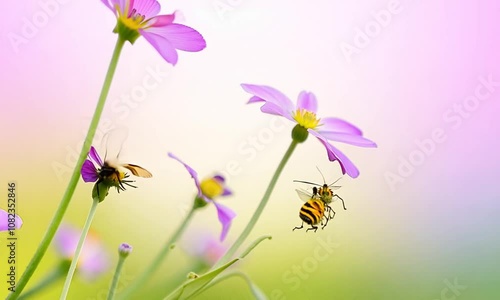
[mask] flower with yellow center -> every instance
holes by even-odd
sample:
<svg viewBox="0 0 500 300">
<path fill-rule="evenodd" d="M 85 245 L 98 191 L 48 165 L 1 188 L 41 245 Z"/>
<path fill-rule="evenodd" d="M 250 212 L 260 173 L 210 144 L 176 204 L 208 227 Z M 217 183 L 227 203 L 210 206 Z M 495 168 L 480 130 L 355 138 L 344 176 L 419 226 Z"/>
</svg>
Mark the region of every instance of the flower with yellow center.
<svg viewBox="0 0 500 300">
<path fill-rule="evenodd" d="M 200 33 L 193 28 L 180 24 L 174 23 L 175 19 L 175 14 L 165 15 L 158 15 L 161 8 L 158 0 L 101 0 L 115 15 L 117 19 L 117 23 L 114 32 L 119 34 L 120 37 L 133 43 L 141 36 L 142 36 L 155 48 L 166 61 L 174 65 L 177 63 L 178 57 L 177 50 L 196 52 L 203 50 L 206 46 L 206 42 Z"/>
<path fill-rule="evenodd" d="M 300 125 L 306 129 L 314 129 L 319 126 L 320 119 L 318 118 L 317 117 L 315 113 L 308 111 L 304 109 L 297 109 L 293 115 L 293 119 Z"/>
<path fill-rule="evenodd" d="M 220 239 L 222 242 L 225 238 L 232 223 L 232 220 L 236 215 L 231 209 L 215 201 L 214 199 L 221 196 L 227 196 L 232 195 L 232 191 L 225 186 L 225 181 L 224 176 L 218 175 L 205 179 L 200 182 L 196 171 L 171 153 L 168 153 L 168 156 L 183 164 L 193 179 L 198 190 L 198 193 L 195 199 L 195 208 L 203 207 L 210 203 L 214 204 L 217 210 L 218 218 L 222 225 L 222 229 Z"/>
<path fill-rule="evenodd" d="M 319 118 L 316 113 L 317 109 L 317 101 L 315 95 L 310 92 L 303 91 L 299 94 L 296 105 L 285 95 L 279 91 L 271 87 L 262 85 L 242 84 L 243 89 L 253 95 L 247 103 L 264 103 L 261 107 L 261 111 L 268 114 L 278 115 L 284 117 L 297 124 L 292 131 L 292 138 L 299 143 L 305 141 L 310 134 L 316 137 L 324 146 L 327 151 L 328 157 L 330 161 L 339 161 L 343 174 L 347 174 L 354 178 L 358 176 L 359 172 L 355 165 L 339 150 L 332 145 L 329 141 L 334 141 L 341 142 L 362 147 L 376 147 L 375 143 L 363 137 L 362 131 L 349 122 L 336 118 Z"/>
</svg>

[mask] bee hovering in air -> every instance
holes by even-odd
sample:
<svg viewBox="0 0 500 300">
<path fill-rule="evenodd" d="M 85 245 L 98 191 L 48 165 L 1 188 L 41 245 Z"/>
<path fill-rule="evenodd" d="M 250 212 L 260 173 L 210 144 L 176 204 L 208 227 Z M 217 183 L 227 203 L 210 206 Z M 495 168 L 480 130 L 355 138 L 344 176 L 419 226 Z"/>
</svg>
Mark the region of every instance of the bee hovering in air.
<svg viewBox="0 0 500 300">
<path fill-rule="evenodd" d="M 326 226 L 329 220 L 332 208 L 319 197 L 317 187 L 313 187 L 313 191 L 311 195 L 302 190 L 296 190 L 302 200 L 306 201 L 302 206 L 299 212 L 299 216 L 303 222 L 302 222 L 301 226 L 298 226 L 292 229 L 302 229 L 304 225 L 304 222 L 312 226 L 305 231 L 313 230 L 316 232 L 318 228 L 318 224 L 322 224 L 322 229 Z M 324 213 L 328 211 L 328 216 Z"/>
<path fill-rule="evenodd" d="M 307 202 L 300 208 L 299 217 L 312 227 L 305 231 L 313 230 L 317 231 L 317 224 L 321 222 L 322 229 L 326 226 L 329 220 L 333 219 L 336 213 L 330 206 L 330 203 L 337 199 L 341 199 L 345 211 L 346 209 L 344 201 L 339 195 L 333 193 L 333 190 L 339 189 L 341 187 L 333 185 L 341 179 L 339 178 L 329 185 L 327 185 L 323 175 L 319 169 L 318 169 L 323 179 L 324 184 L 323 185 L 306 181 L 296 180 L 293 181 L 307 184 L 314 185 L 312 195 L 308 194 L 306 191 L 297 189 L 296 191 L 301 199 Z M 292 230 L 303 228 L 303 224 L 299 227 L 296 227 Z M 324 224 L 322 223 L 324 218 Z"/>
<path fill-rule="evenodd" d="M 93 146 L 90 148 L 89 157 L 84 163 L 81 171 L 82 177 L 85 182 L 95 182 L 93 194 L 103 201 L 107 194 L 110 187 L 115 187 L 118 192 L 126 190 L 126 186 L 136 188 L 136 186 L 132 185 L 133 180 L 129 180 L 129 175 L 126 170 L 130 171 L 134 176 L 146 178 L 152 177 L 151 173 L 145 169 L 135 164 L 124 164 L 118 162 L 118 158 L 121 151 L 122 145 L 126 137 L 126 131 L 120 130 L 114 130 L 105 134 L 106 144 L 106 153 L 103 161 Z M 95 165 L 97 163 L 97 169 Z"/>
</svg>

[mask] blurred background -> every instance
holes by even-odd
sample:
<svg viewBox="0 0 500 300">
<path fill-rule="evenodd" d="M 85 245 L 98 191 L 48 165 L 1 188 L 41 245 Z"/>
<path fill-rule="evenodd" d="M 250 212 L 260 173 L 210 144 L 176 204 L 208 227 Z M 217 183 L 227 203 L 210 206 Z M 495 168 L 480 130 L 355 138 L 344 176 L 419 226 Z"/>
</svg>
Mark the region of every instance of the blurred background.
<svg viewBox="0 0 500 300">
<path fill-rule="evenodd" d="M 348 120 L 363 129 L 365 136 L 379 145 L 373 150 L 335 143 L 357 165 L 361 173 L 356 180 L 343 176 L 338 193 L 346 202 L 347 211 L 335 202 L 336 217 L 325 229 L 315 232 L 291 231 L 302 222 L 297 215 L 302 204 L 294 189 L 309 187 L 292 180 L 324 182 L 316 167 L 320 168 L 328 184 L 341 176 L 340 165 L 328 161 L 324 147 L 312 137 L 298 147 L 283 173 L 262 216 L 244 246 L 262 235 L 272 235 L 235 267 L 243 271 L 272 299 L 496 299 L 500 296 L 499 239 L 499 145 L 500 80 L 499 3 L 492 0 L 464 1 L 415 1 L 407 0 L 333 1 L 195 0 L 191 1 L 161 1 L 163 14 L 182 11 L 181 22 L 202 32 L 209 46 L 200 53 L 181 52 L 178 64 L 173 68 L 142 38 L 124 47 L 94 145 L 99 145 L 103 134 L 113 127 L 127 127 L 129 132 L 120 160 L 140 165 L 154 173 L 152 179 L 137 179 L 137 188 L 118 194 L 113 192 L 100 204 L 92 228 L 106 250 L 109 269 L 90 282 L 77 274 L 70 290 L 69 299 L 104 299 L 116 264 L 118 244 L 126 241 L 135 248 L 126 263 L 121 284 L 126 286 L 145 267 L 173 233 L 190 206 L 196 190 L 185 168 L 166 156 L 170 150 L 197 170 L 201 178 L 222 171 L 235 195 L 221 200 L 238 214 L 225 242 L 203 249 L 201 244 L 220 235 L 220 226 L 213 205 L 197 212 L 177 247 L 137 298 L 161 299 L 190 272 L 230 245 L 237 238 L 256 208 L 275 169 L 290 142 L 292 123 L 260 113 L 258 105 L 245 105 L 250 96 L 241 89 L 240 82 L 274 86 L 294 100 L 302 89 L 314 92 L 319 102 L 319 116 L 334 116 Z M 0 183 L 4 186 L 0 208 L 7 209 L 6 182 L 17 182 L 17 209 L 25 223 L 18 232 L 16 276 L 20 277 L 42 237 L 65 190 L 92 115 L 116 39 L 112 32 L 116 17 L 99 1 L 37 1 L 6 2 L 0 23 L 1 109 L 0 128 L 2 167 Z M 80 181 L 63 222 L 81 229 L 91 204 L 91 185 Z M 231 278 L 206 291 L 197 299 L 253 299 L 242 279 Z M 61 260 L 53 244 L 26 289 L 44 279 Z M 1 232 L 0 295 L 7 295 L 7 233 Z M 58 299 L 63 279 L 37 295 L 35 299 Z"/>
</svg>

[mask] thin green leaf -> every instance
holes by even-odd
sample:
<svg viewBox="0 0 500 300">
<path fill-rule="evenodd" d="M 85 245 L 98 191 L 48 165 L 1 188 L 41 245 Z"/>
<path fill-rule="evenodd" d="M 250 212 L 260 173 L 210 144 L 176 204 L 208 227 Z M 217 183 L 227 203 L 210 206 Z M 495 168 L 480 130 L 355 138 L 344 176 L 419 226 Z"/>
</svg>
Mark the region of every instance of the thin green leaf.
<svg viewBox="0 0 500 300">
<path fill-rule="evenodd" d="M 255 240 L 245 251 L 244 250 L 240 256 L 240 259 L 244 258 L 247 255 L 261 242 L 266 239 L 272 239 L 272 236 L 262 236 Z"/>
<path fill-rule="evenodd" d="M 243 252 L 239 258 L 234 259 L 220 267 L 205 274 L 195 279 L 190 280 L 186 282 L 181 286 L 164 298 L 164 300 L 180 300 L 187 299 L 192 296 L 200 292 L 217 276 L 225 270 L 230 266 L 239 260 L 245 257 L 261 242 L 266 239 L 271 239 L 271 236 L 262 236 L 256 240 Z M 265 296 L 259 288 L 255 286 L 255 289 L 251 287 L 252 293 L 257 296 L 258 295 L 265 297 Z M 249 285 L 254 284 L 250 281 Z M 257 298 L 260 299 L 268 299 L 266 298 Z"/>
<path fill-rule="evenodd" d="M 192 295 L 197 291 L 202 288 L 218 275 L 234 263 L 240 259 L 237 258 L 224 265 L 219 268 L 209 272 L 195 279 L 190 280 L 185 283 L 166 297 L 164 300 L 179 299 L 186 299 Z"/>
</svg>

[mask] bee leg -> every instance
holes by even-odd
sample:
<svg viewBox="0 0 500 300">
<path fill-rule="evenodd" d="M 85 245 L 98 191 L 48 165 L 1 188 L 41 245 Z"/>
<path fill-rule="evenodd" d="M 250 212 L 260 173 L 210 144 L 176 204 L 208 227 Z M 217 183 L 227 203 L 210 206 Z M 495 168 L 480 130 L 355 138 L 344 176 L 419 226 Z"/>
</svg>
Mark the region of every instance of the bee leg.
<svg viewBox="0 0 500 300">
<path fill-rule="evenodd" d="M 293 232 L 295 229 L 302 229 L 303 227 L 303 223 L 304 223 L 303 221 L 300 227 L 298 227 L 298 226 L 292 229 Z"/>
<path fill-rule="evenodd" d="M 329 212 L 329 218 L 332 219 L 333 219 L 336 214 L 336 212 L 331 208 L 330 207 L 330 212 L 334 214 L 330 214 Z"/>
<path fill-rule="evenodd" d="M 325 220 L 325 224 L 323 225 L 323 221 L 321 224 L 324 226 L 322 226 L 321 230 L 322 229 L 324 229 L 328 223 L 329 219 L 325 216 L 324 215 Z"/>
<path fill-rule="evenodd" d="M 336 195 L 334 196 L 338 198 L 342 201 L 342 202 L 344 210 L 346 210 L 345 204 L 344 201 L 340 196 Z"/>
<path fill-rule="evenodd" d="M 318 227 L 311 224 L 311 227 L 306 230 L 307 233 L 309 230 L 314 230 L 314 232 L 316 232 L 318 228 Z"/>
</svg>

